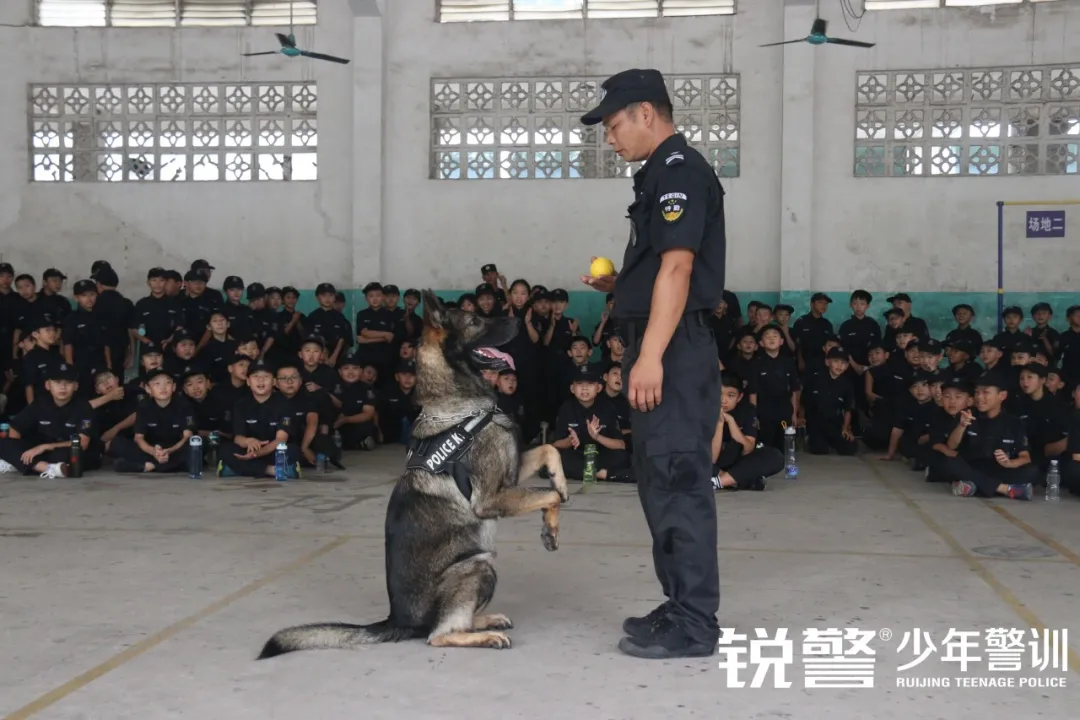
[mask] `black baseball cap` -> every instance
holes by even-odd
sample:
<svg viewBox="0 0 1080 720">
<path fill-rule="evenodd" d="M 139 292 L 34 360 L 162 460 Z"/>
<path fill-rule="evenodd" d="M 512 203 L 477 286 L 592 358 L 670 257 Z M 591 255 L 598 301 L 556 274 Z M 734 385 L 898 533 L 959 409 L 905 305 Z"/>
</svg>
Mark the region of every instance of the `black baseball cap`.
<svg viewBox="0 0 1080 720">
<path fill-rule="evenodd" d="M 198 259 L 192 263 L 190 267 L 191 270 L 208 270 L 212 271 L 216 269 L 215 267 L 210 264 L 207 260 L 203 259 Z"/>
<path fill-rule="evenodd" d="M 964 303 L 956 305 L 952 309 L 952 314 L 955 315 L 958 311 L 963 310 L 967 310 L 973 315 L 975 314 L 975 310 L 971 305 Z"/>
<path fill-rule="evenodd" d="M 1025 371 L 1033 373 L 1040 377 L 1047 378 L 1048 370 L 1047 366 L 1036 362 L 1029 362 L 1022 367 L 1020 371 Z"/>
<path fill-rule="evenodd" d="M 590 364 L 575 367 L 572 377 L 572 383 L 584 382 L 591 383 L 598 383 L 602 382 L 602 377 L 600 372 Z"/>
<path fill-rule="evenodd" d="M 249 377 L 257 373 L 267 373 L 274 375 L 276 371 L 273 364 L 264 359 L 255 360 L 249 367 L 248 372 Z"/>
<path fill-rule="evenodd" d="M 105 287 L 116 287 L 119 283 L 119 279 L 117 274 L 113 268 L 109 266 L 105 266 L 100 268 L 92 274 L 92 278 Z"/>
<path fill-rule="evenodd" d="M 974 387 L 994 387 L 1000 390 L 1007 390 L 1011 384 L 1004 375 L 996 371 L 988 371 L 975 380 Z"/>
<path fill-rule="evenodd" d="M 820 292 L 815 292 L 811 297 L 810 301 L 811 303 L 823 300 L 831 304 L 833 301 L 826 293 Z"/>
<path fill-rule="evenodd" d="M 773 314 L 777 313 L 781 311 L 785 311 L 792 315 L 795 311 L 795 308 L 788 304 L 777 304 L 773 309 Z"/>
<path fill-rule="evenodd" d="M 37 313 L 27 320 L 27 327 L 30 332 L 33 332 L 48 327 L 56 328 L 56 324 L 49 313 Z"/>
<path fill-rule="evenodd" d="M 942 343 L 937 340 L 931 338 L 919 342 L 921 351 L 936 354 L 943 353 L 943 348 Z"/>
<path fill-rule="evenodd" d="M 973 390 L 971 381 L 958 377 L 951 377 L 946 379 L 942 386 L 942 391 L 952 389 L 956 389 L 968 394 L 972 394 Z"/>
<path fill-rule="evenodd" d="M 237 276 L 228 276 L 223 283 L 223 289 L 227 291 L 233 289 L 238 289 L 242 290 L 245 288 L 245 284 L 241 277 Z"/>
<path fill-rule="evenodd" d="M 994 338 L 986 338 L 982 343 L 982 347 L 992 347 L 1004 353 L 1008 351 L 1009 349 L 1005 342 Z"/>
<path fill-rule="evenodd" d="M 73 289 L 73 295 L 77 296 L 90 293 L 97 293 L 97 284 L 92 280 L 81 280 L 76 282 Z"/>
<path fill-rule="evenodd" d="M 490 272 L 497 272 L 496 264 L 492 263 L 488 263 L 481 267 L 481 274 L 486 274 Z"/>
<path fill-rule="evenodd" d="M 841 347 L 832 347 L 826 355 L 826 360 L 835 359 L 841 359 L 846 361 L 849 360 L 849 354 Z"/>
<path fill-rule="evenodd" d="M 67 280 L 67 276 L 62 273 L 59 269 L 53 268 L 48 268 L 43 274 L 43 281 L 55 277 L 57 277 L 63 280 Z"/>
<path fill-rule="evenodd" d="M 252 362 L 251 358 L 247 355 L 237 352 L 232 357 L 229 362 L 229 366 L 240 362 Z"/>
<path fill-rule="evenodd" d="M 978 349 L 972 342 L 961 339 L 959 340 L 955 340 L 947 344 L 946 347 L 967 353 L 970 357 L 978 353 Z"/>
<path fill-rule="evenodd" d="M 601 84 L 602 98 L 597 106 L 581 117 L 582 125 L 594 125 L 602 122 L 604 118 L 624 109 L 631 104 L 641 102 L 661 102 L 671 107 L 671 102 L 663 76 L 660 72 L 654 69 L 629 69 L 611 76 Z"/>
<path fill-rule="evenodd" d="M 141 356 L 152 355 L 152 354 L 163 355 L 163 350 L 159 345 L 153 342 L 148 342 L 150 343 L 141 344 L 140 351 Z"/>
<path fill-rule="evenodd" d="M 173 340 L 174 346 L 184 341 L 190 341 L 194 342 L 195 340 L 194 336 L 184 329 L 178 329 L 173 335 Z"/>
<path fill-rule="evenodd" d="M 495 291 L 492 285 L 488 283 L 481 283 L 476 287 L 475 291 L 475 295 L 477 298 L 484 295 L 488 295 L 495 296 Z"/>
<path fill-rule="evenodd" d="M 363 291 L 365 295 L 370 292 L 375 291 L 383 291 L 383 286 L 378 282 L 370 282 L 364 286 Z"/>
<path fill-rule="evenodd" d="M 249 300 L 253 300 L 265 297 L 267 293 L 264 285 L 258 282 L 254 282 L 247 286 L 246 295 Z"/>
<path fill-rule="evenodd" d="M 395 373 L 416 374 L 416 367 L 415 362 L 411 361 L 402 361 L 397 367 Z"/>
<path fill-rule="evenodd" d="M 184 282 L 206 282 L 207 280 L 206 276 L 202 270 L 192 269 L 186 272 L 183 277 Z"/>
<path fill-rule="evenodd" d="M 304 338 L 302 345 L 311 344 L 317 344 L 321 348 L 325 348 L 326 345 L 325 340 L 322 336 L 315 334 L 311 334 Z"/>
<path fill-rule="evenodd" d="M 1037 312 L 1044 310 L 1052 314 L 1052 308 L 1050 304 L 1046 302 L 1040 302 L 1031 307 L 1031 314 L 1033 315 Z"/>
<path fill-rule="evenodd" d="M 388 284 L 383 286 L 383 290 L 384 294 L 391 295 L 400 295 L 399 289 L 396 285 Z"/>
<path fill-rule="evenodd" d="M 358 354 L 352 353 L 346 353 L 339 361 L 337 366 L 339 370 L 348 366 L 360 367 L 360 368 L 364 367 L 366 363 L 360 358 Z"/>
<path fill-rule="evenodd" d="M 175 381 L 173 374 L 168 371 L 163 366 L 146 371 L 143 375 L 142 382 L 146 385 L 159 376 L 166 376 Z"/>
<path fill-rule="evenodd" d="M 1019 306 L 1010 306 L 1005 308 L 1002 312 L 1002 318 L 1006 317 L 1010 315 L 1017 315 L 1023 317 L 1024 314 L 1022 310 Z"/>
<path fill-rule="evenodd" d="M 333 284 L 329 283 L 320 283 L 317 287 L 315 292 L 316 296 L 327 294 L 336 294 L 336 290 Z"/>
<path fill-rule="evenodd" d="M 418 289 L 413 288 L 409 288 L 404 292 L 404 297 L 413 297 L 417 299 L 421 299 L 421 294 Z"/>
<path fill-rule="evenodd" d="M 912 301 L 909 295 L 906 293 L 901 292 L 887 298 L 887 301 L 891 303 L 898 301 L 906 302 L 910 304 Z"/>
<path fill-rule="evenodd" d="M 46 375 L 46 380 L 51 381 L 60 381 L 77 382 L 78 378 L 78 374 L 76 368 L 65 363 L 60 363 L 51 368 Z"/>
<path fill-rule="evenodd" d="M 6 274 L 13 275 L 15 274 L 13 266 L 9 263 L 4 262 L 0 264 L 0 274 Z"/>
<path fill-rule="evenodd" d="M 166 280 L 172 280 L 178 283 L 183 282 L 183 277 L 177 270 L 173 269 L 166 270 L 166 271 L 164 276 Z"/>
<path fill-rule="evenodd" d="M 569 300 L 568 292 L 564 289 L 560 288 L 557 288 L 552 290 L 550 294 L 552 301 L 561 302 L 565 302 Z"/>
<path fill-rule="evenodd" d="M 917 384 L 921 383 L 925 383 L 929 384 L 933 377 L 929 372 L 918 370 L 912 376 L 908 378 L 908 388 L 912 387 Z"/>
</svg>

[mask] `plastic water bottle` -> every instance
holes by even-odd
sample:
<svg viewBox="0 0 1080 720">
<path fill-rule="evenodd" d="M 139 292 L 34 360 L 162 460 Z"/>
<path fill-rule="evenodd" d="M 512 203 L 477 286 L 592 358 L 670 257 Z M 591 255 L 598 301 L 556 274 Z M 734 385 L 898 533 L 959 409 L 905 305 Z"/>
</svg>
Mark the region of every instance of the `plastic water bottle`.
<svg viewBox="0 0 1080 720">
<path fill-rule="evenodd" d="M 207 459 L 209 466 L 213 469 L 217 469 L 219 462 L 219 448 L 220 442 L 218 433 L 215 431 L 209 433 L 207 447 Z"/>
<path fill-rule="evenodd" d="M 188 454 L 189 477 L 193 479 L 202 479 L 203 475 L 203 445 L 201 436 L 196 434 L 191 437 L 189 441 Z"/>
<path fill-rule="evenodd" d="M 1060 500 L 1060 476 L 1057 460 L 1051 460 L 1049 469 L 1046 480 L 1045 500 L 1055 502 Z"/>
<path fill-rule="evenodd" d="M 71 441 L 68 477 L 75 478 L 82 478 L 83 472 L 82 453 L 81 440 L 78 434 L 73 434 L 70 439 Z"/>
<path fill-rule="evenodd" d="M 584 456 L 585 454 L 585 461 L 582 481 L 584 485 L 595 485 L 596 459 L 598 452 L 596 444 L 589 444 L 585 446 Z"/>
<path fill-rule="evenodd" d="M 318 453 L 316 456 L 316 471 L 319 473 L 327 473 L 327 459 L 324 453 Z"/>
<path fill-rule="evenodd" d="M 286 481 L 288 478 L 288 470 L 287 447 L 286 443 L 278 443 L 275 452 L 275 479 L 278 481 Z"/>
<path fill-rule="evenodd" d="M 0 438 L 7 438 L 9 434 L 10 430 L 10 425 L 6 423 L 2 423 L 0 426 Z"/>
<path fill-rule="evenodd" d="M 784 435 L 786 479 L 793 480 L 798 478 L 798 469 L 796 455 L 796 441 L 797 431 L 793 426 L 789 426 L 784 430 Z"/>
</svg>

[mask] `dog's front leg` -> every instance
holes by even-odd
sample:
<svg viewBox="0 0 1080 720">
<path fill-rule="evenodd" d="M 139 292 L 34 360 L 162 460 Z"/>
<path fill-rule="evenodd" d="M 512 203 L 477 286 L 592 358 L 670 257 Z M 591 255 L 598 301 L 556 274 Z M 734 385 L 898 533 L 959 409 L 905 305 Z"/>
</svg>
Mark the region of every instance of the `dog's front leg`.
<svg viewBox="0 0 1080 720">
<path fill-rule="evenodd" d="M 557 490 L 534 488 L 511 487 L 503 490 L 486 501 L 475 510 L 476 515 L 484 519 L 493 519 L 501 517 L 520 515 L 538 510 L 543 510 L 544 525 L 541 537 L 547 550 L 555 550 L 558 546 L 558 510 L 561 503 L 561 497 Z"/>
<path fill-rule="evenodd" d="M 521 455 L 518 476 L 519 480 L 537 475 L 542 468 L 546 467 L 551 477 L 551 487 L 559 493 L 563 503 L 568 502 L 569 494 L 560 454 L 553 445 L 548 444 L 534 448 Z"/>
</svg>

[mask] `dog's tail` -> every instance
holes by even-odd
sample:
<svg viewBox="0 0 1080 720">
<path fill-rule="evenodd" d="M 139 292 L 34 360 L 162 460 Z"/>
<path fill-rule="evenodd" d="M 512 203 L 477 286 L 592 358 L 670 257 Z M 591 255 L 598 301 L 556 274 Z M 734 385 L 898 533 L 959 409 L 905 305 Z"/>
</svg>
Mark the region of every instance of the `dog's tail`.
<svg viewBox="0 0 1080 720">
<path fill-rule="evenodd" d="M 260 660 L 299 650 L 320 649 L 351 649 L 361 645 L 392 642 L 420 637 L 425 634 L 421 628 L 402 628 L 393 626 L 389 619 L 367 625 L 357 625 L 341 623 L 318 623 L 292 627 L 278 631 L 268 640 L 258 658 Z"/>
</svg>

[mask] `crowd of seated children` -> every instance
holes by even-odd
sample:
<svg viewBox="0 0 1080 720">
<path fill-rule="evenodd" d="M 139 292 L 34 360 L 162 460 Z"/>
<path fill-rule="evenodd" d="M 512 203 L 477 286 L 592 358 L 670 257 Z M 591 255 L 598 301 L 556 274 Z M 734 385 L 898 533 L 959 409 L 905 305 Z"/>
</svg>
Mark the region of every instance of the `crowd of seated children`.
<svg viewBox="0 0 1080 720">
<path fill-rule="evenodd" d="M 1043 482 L 1052 459 L 1059 463 L 1063 487 L 1080 495 L 1080 351 L 1080 305 L 1066 310 L 1069 328 L 1061 333 L 1049 326 L 1053 307 L 1042 301 L 1031 308 L 1031 324 L 1025 329 L 1023 309 L 1013 306 L 1002 311 L 1003 330 L 987 339 L 971 326 L 976 313 L 968 303 L 953 307 L 956 325 L 941 342 L 930 337 L 926 322 L 912 315 L 912 298 L 903 292 L 888 298 L 884 330 L 868 313 L 873 297 L 863 289 L 850 295 L 851 316 L 836 333 L 825 315 L 832 299 L 820 292 L 811 297 L 809 312 L 790 323 L 792 308 L 786 304 L 770 308 L 753 300 L 748 307 L 748 321 L 743 325 L 737 299 L 728 292 L 711 319 L 721 364 L 730 380 L 739 377 L 740 389 L 756 409 L 758 446 L 781 448 L 785 426 L 805 427 L 807 451 L 817 454 L 855 455 L 858 439 L 886 461 L 903 458 L 931 482 L 949 482 L 955 495 L 1031 499 L 1035 487 Z M 719 475 L 722 486 L 740 486 L 738 481 Z M 719 426 L 731 428 L 733 422 L 725 410 Z M 734 424 L 746 438 L 745 420 Z"/>
</svg>

